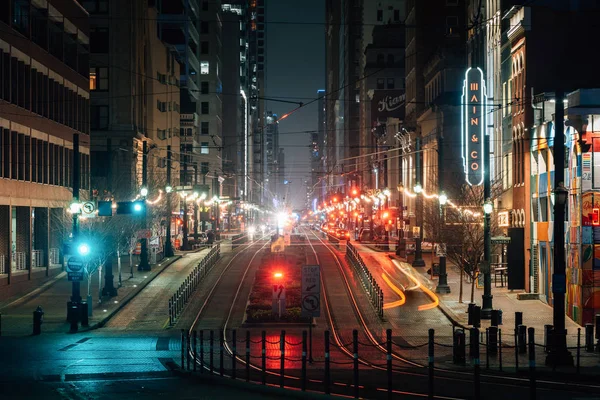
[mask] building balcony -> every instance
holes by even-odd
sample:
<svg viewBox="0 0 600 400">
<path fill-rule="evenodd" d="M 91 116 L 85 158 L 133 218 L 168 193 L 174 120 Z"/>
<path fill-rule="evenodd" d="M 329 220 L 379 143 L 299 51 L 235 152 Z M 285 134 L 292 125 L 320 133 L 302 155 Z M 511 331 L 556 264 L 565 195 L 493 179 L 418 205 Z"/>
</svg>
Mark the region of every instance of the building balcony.
<svg viewBox="0 0 600 400">
<path fill-rule="evenodd" d="M 182 87 L 186 87 L 189 91 L 190 95 L 195 101 L 199 101 L 200 90 L 195 81 L 193 80 L 192 76 L 186 75 L 181 75 L 181 85 Z"/>
<path fill-rule="evenodd" d="M 188 37 L 198 45 L 199 43 L 199 34 L 192 21 L 189 15 L 183 14 L 159 14 L 158 17 L 159 24 L 163 33 L 162 38 L 164 41 L 170 44 L 177 45 L 187 44 L 185 38 Z M 176 32 L 180 32 L 177 35 Z"/>
</svg>

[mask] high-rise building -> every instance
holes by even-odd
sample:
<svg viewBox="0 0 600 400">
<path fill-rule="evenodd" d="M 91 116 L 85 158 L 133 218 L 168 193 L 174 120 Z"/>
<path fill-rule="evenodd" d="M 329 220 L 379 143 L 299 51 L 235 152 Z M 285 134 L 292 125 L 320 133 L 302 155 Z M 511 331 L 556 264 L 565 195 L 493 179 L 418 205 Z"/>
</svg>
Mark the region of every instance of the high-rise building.
<svg viewBox="0 0 600 400">
<path fill-rule="evenodd" d="M 325 119 L 325 90 L 322 89 L 317 91 L 317 105 L 318 109 L 317 116 L 317 130 L 311 134 L 310 151 L 310 159 L 311 177 L 307 184 L 307 198 L 309 203 L 312 203 L 312 198 L 318 201 L 323 198 L 325 185 L 325 170 L 324 161 L 326 120 Z"/>
<path fill-rule="evenodd" d="M 264 187 L 264 193 L 263 204 L 273 207 L 278 205 L 281 199 L 278 195 L 279 179 L 279 138 L 278 115 L 268 111 L 265 118 L 266 126 L 264 133 L 264 145 L 263 143 L 265 157 L 263 163 L 263 168 L 265 172 Z"/>
<path fill-rule="evenodd" d="M 50 0 L 42 2 L 0 1 L 0 238 L 0 300 L 31 290 L 62 271 L 62 244 L 70 232 L 72 219 L 67 217 L 66 211 L 73 198 L 73 143 L 75 133 L 79 134 L 80 154 L 81 199 L 85 199 L 90 187 L 89 124 L 89 47 L 90 39 L 88 15 L 74 0 Z"/>
</svg>

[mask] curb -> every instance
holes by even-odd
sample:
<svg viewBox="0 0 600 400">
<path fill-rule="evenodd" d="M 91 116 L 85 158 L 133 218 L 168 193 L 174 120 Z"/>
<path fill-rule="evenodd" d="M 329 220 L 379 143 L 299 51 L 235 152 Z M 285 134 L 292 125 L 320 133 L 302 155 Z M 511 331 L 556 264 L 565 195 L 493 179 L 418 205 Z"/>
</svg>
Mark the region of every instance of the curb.
<svg viewBox="0 0 600 400">
<path fill-rule="evenodd" d="M 13 306 L 17 306 L 28 301 L 33 298 L 43 293 L 50 288 L 61 279 L 65 277 L 67 273 L 63 269 L 63 271 L 59 273 L 39 287 L 24 295 L 2 306 L 0 306 L 0 310 Z"/>
<path fill-rule="evenodd" d="M 175 255 L 163 265 L 162 269 L 157 272 L 154 276 L 143 284 L 138 286 L 136 291 L 133 291 L 122 300 L 119 302 L 119 306 L 101 320 L 97 322 L 85 329 L 81 329 L 78 331 L 83 332 L 88 331 L 103 327 L 111 318 L 125 306 L 147 286 L 159 275 L 167 268 L 176 261 L 183 257 L 180 255 Z"/>
<path fill-rule="evenodd" d="M 348 397 L 346 396 L 340 396 L 333 394 L 329 395 L 308 391 L 302 391 L 297 388 L 282 388 L 274 386 L 263 385 L 258 383 L 247 382 L 237 379 L 228 378 L 207 374 L 200 374 L 194 375 L 190 372 L 179 369 L 173 371 L 174 375 L 184 378 L 187 378 L 200 383 L 209 383 L 213 385 L 229 387 L 255 393 L 280 397 L 284 397 L 297 399 L 326 399 Z"/>
</svg>

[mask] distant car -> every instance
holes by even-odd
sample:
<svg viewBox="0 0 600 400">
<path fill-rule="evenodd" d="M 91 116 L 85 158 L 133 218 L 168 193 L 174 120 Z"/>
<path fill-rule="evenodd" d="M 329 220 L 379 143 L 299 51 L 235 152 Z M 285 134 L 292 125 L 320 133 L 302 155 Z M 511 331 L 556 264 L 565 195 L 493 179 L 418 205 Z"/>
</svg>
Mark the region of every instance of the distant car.
<svg viewBox="0 0 600 400">
<path fill-rule="evenodd" d="M 199 243 L 206 243 L 208 241 L 208 237 L 206 233 L 203 232 L 198 234 L 198 239 Z"/>
<path fill-rule="evenodd" d="M 348 230 L 344 229 L 338 229 L 336 233 L 337 234 L 337 238 L 343 240 L 349 240 L 350 238 L 350 233 Z"/>
<path fill-rule="evenodd" d="M 358 240 L 360 242 L 365 242 L 372 241 L 372 239 L 373 239 L 371 230 L 366 228 L 362 228 L 359 233 Z"/>
</svg>

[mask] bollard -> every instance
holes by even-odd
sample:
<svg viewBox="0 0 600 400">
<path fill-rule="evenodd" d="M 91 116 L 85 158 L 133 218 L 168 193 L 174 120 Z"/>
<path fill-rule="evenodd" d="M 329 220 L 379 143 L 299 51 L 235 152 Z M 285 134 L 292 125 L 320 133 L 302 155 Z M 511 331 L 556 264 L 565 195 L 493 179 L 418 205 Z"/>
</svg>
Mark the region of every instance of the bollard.
<svg viewBox="0 0 600 400">
<path fill-rule="evenodd" d="M 219 372 L 220 376 L 224 376 L 224 334 L 223 330 L 220 330 L 219 337 L 220 342 L 219 355 L 219 359 L 220 363 L 219 368 Z"/>
<path fill-rule="evenodd" d="M 481 307 L 476 305 L 473 308 L 473 327 L 478 328 L 480 328 L 481 324 Z"/>
<path fill-rule="evenodd" d="M 203 330 L 200 330 L 200 335 L 199 339 L 200 343 L 200 371 L 203 375 L 204 371 L 204 339 Z"/>
<path fill-rule="evenodd" d="M 429 384 L 428 390 L 429 398 L 432 399 L 434 398 L 434 329 L 428 329 L 428 368 Z"/>
<path fill-rule="evenodd" d="M 197 331 L 194 330 L 193 333 L 193 371 L 196 372 L 197 370 Z"/>
<path fill-rule="evenodd" d="M 284 389 L 285 372 L 284 374 L 285 368 L 285 330 L 282 330 L 280 334 L 280 387 Z"/>
<path fill-rule="evenodd" d="M 490 355 L 495 356 L 497 355 L 498 351 L 498 327 L 494 326 L 493 326 L 489 328 L 488 329 L 489 342 L 488 344 L 487 351 Z"/>
<path fill-rule="evenodd" d="M 587 352 L 593 352 L 594 350 L 594 345 L 593 334 L 594 328 L 593 324 L 586 324 L 585 327 L 585 348 Z"/>
<path fill-rule="evenodd" d="M 551 334 L 553 327 L 553 325 L 544 325 L 544 352 L 548 353 L 550 350 L 550 340 Z"/>
<path fill-rule="evenodd" d="M 519 354 L 525 354 L 527 351 L 527 340 L 526 336 L 527 332 L 527 327 L 523 325 L 519 325 L 518 330 L 518 346 Z"/>
<path fill-rule="evenodd" d="M 523 313 L 521 312 L 515 312 L 515 331 L 517 331 L 519 325 L 523 325 Z"/>
<path fill-rule="evenodd" d="M 247 330 L 246 333 L 246 382 L 249 382 L 250 378 L 250 345 L 251 347 L 250 331 Z"/>
<path fill-rule="evenodd" d="M 325 330 L 324 335 L 325 358 L 324 381 L 324 388 L 325 394 L 330 395 L 330 352 L 329 354 L 330 348 L 329 338 L 330 332 Z"/>
<path fill-rule="evenodd" d="M 231 375 L 232 379 L 236 379 L 236 369 L 237 349 L 237 333 L 235 329 L 233 329 L 232 334 L 232 354 L 231 358 L 232 362 L 232 371 Z"/>
<path fill-rule="evenodd" d="M 210 330 L 209 337 L 209 370 L 212 375 L 214 371 L 214 334 L 213 330 Z"/>
<path fill-rule="evenodd" d="M 536 382 L 535 373 L 536 369 L 535 360 L 535 342 L 534 335 L 535 331 L 533 327 L 528 328 L 529 344 L 529 356 L 530 378 L 530 400 L 536 400 Z"/>
<path fill-rule="evenodd" d="M 393 396 L 393 382 L 392 359 L 392 330 L 387 328 L 386 333 L 386 347 L 387 369 L 388 399 L 391 399 Z"/>
<path fill-rule="evenodd" d="M 498 311 L 498 326 L 503 325 L 503 311 L 504 310 L 500 309 Z"/>
<path fill-rule="evenodd" d="M 79 305 L 79 309 L 81 322 L 81 326 L 84 327 L 89 327 L 89 313 L 88 306 L 89 306 L 88 302 L 84 301 L 82 301 Z M 90 302 L 91 300 L 91 296 L 89 296 Z"/>
<path fill-rule="evenodd" d="M 576 365 L 576 371 L 578 375 L 580 371 L 580 360 L 581 340 L 581 328 L 578 328 L 577 338 Z"/>
<path fill-rule="evenodd" d="M 41 326 L 43 322 L 43 318 L 44 312 L 40 305 L 39 305 L 33 313 L 33 335 L 40 335 L 41 333 Z"/>
<path fill-rule="evenodd" d="M 514 341 L 515 361 L 515 373 L 517 373 L 519 368 L 519 355 L 518 336 L 518 331 L 519 330 L 515 329 L 514 334 Z"/>
<path fill-rule="evenodd" d="M 171 326 L 173 325 L 172 310 L 172 299 L 173 298 L 169 299 L 168 309 L 169 315 L 169 326 Z"/>
<path fill-rule="evenodd" d="M 266 332 L 262 330 L 261 334 L 261 338 L 262 354 L 261 353 L 262 361 L 262 367 L 261 365 L 262 371 L 262 384 L 266 386 Z"/>
<path fill-rule="evenodd" d="M 474 399 L 480 399 L 480 375 L 479 342 L 479 330 L 476 328 L 471 328 L 470 333 L 470 337 L 471 341 L 470 343 L 472 364 L 474 368 L 474 380 L 473 378 L 474 386 Z"/>
<path fill-rule="evenodd" d="M 498 358 L 499 364 L 499 370 L 501 371 L 503 370 L 502 359 L 502 332 L 500 328 L 498 331 L 498 348 L 499 360 Z"/>
<path fill-rule="evenodd" d="M 185 361 L 184 357 L 185 351 L 185 342 L 184 331 L 185 330 L 181 329 L 181 369 L 184 370 L 185 370 L 185 365 L 184 361 Z"/>
<path fill-rule="evenodd" d="M 472 328 L 468 331 L 470 332 L 469 355 L 469 356 L 472 361 L 475 357 L 479 358 L 479 330 L 476 328 Z M 477 337 L 474 337 L 475 334 L 477 334 Z"/>
<path fill-rule="evenodd" d="M 190 368 L 190 340 L 189 331 L 186 330 L 185 335 L 187 349 L 186 353 L 187 365 L 187 369 L 189 372 Z"/>
<path fill-rule="evenodd" d="M 352 333 L 353 339 L 353 372 L 354 398 L 359 398 L 359 373 L 358 366 L 359 368 L 358 349 L 358 330 L 354 329 Z"/>
<path fill-rule="evenodd" d="M 489 363 L 490 365 L 489 356 L 489 328 L 486 328 L 485 331 L 485 346 L 486 362 L 485 366 L 486 370 L 489 370 Z"/>
<path fill-rule="evenodd" d="M 473 325 L 473 308 L 477 305 L 474 303 L 469 303 L 467 312 L 468 314 L 468 325 Z"/>
<path fill-rule="evenodd" d="M 453 363 L 459 365 L 464 365 L 466 360 L 466 348 L 465 333 L 463 329 L 455 329 L 453 336 Z"/>
<path fill-rule="evenodd" d="M 499 324 L 499 310 L 492 310 L 491 313 L 491 326 L 497 327 Z"/>
<path fill-rule="evenodd" d="M 306 391 L 306 377 L 307 349 L 307 332 L 305 329 L 302 333 L 302 356 L 301 377 L 301 389 L 302 391 Z"/>
</svg>

